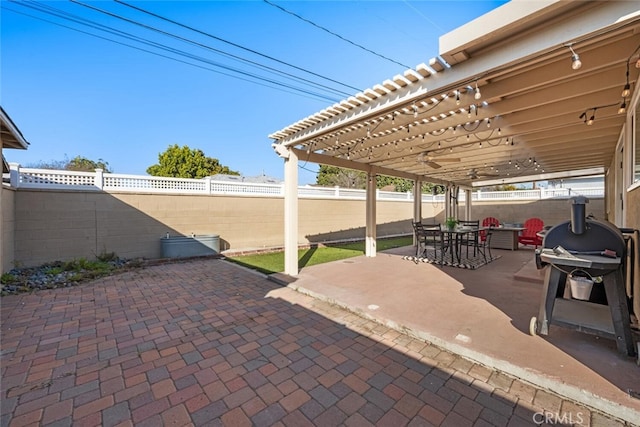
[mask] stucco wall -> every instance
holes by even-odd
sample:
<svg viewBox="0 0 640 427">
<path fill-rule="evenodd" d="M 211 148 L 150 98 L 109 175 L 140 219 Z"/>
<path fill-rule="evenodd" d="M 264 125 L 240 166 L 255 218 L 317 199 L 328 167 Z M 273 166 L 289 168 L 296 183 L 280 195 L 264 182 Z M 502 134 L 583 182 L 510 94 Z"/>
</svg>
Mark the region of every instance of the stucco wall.
<svg viewBox="0 0 640 427">
<path fill-rule="evenodd" d="M 85 192 L 19 191 L 16 198 L 16 234 L 15 259 L 32 265 L 56 259 L 88 258 L 103 253 L 114 252 L 121 257 L 130 258 L 136 257 L 157 258 L 161 256 L 160 239 L 164 235 L 219 234 L 222 240 L 221 249 L 241 247 L 267 247 L 281 244 L 283 211 L 281 199 L 261 198 L 134 194 L 116 194 Z"/>
<path fill-rule="evenodd" d="M 13 257 L 14 253 L 14 229 L 15 225 L 14 220 L 15 191 L 5 188 L 1 184 L 0 186 L 0 266 L 3 272 L 7 271 L 14 267 L 14 261 Z"/>
<path fill-rule="evenodd" d="M 138 257 L 157 258 L 161 256 L 160 238 L 165 235 L 218 234 L 221 239 L 221 250 L 252 250 L 283 246 L 283 198 L 136 194 L 109 194 L 105 193 L 20 190 L 16 193 L 15 260 L 22 265 L 36 265 L 58 259 L 91 258 L 102 253 L 115 252 L 119 257 L 130 258 Z M 299 206 L 300 217 L 298 242 L 302 244 L 364 237 L 365 202 L 361 200 L 329 200 L 301 199 Z M 380 235 L 400 234 L 410 231 L 409 219 L 412 214 L 412 202 L 379 202 L 377 210 Z"/>
<path fill-rule="evenodd" d="M 616 211 L 615 202 L 616 198 L 615 185 L 615 181 L 613 178 L 611 172 L 605 176 L 605 213 L 606 217 L 611 219 L 611 222 L 615 222 L 615 209 Z M 615 161 L 611 163 L 613 164 Z M 613 169 L 609 169 L 610 171 Z"/>
<path fill-rule="evenodd" d="M 625 212 L 625 221 L 626 227 L 637 229 L 640 229 L 640 186 L 627 193 L 627 202 Z"/>
<path fill-rule="evenodd" d="M 625 187 L 622 191 L 626 191 L 626 198 L 624 208 L 624 227 L 629 228 L 640 229 L 640 187 L 637 187 L 631 190 L 627 190 Z M 612 222 L 615 215 L 616 205 L 616 198 L 622 196 L 622 194 L 616 194 L 615 187 L 615 181 L 612 173 L 611 172 L 605 176 L 605 194 L 607 195 L 605 208 L 610 217 Z M 616 164 L 615 158 L 610 165 L 608 170 L 613 171 Z M 622 226 L 622 224 L 617 224 L 618 226 Z"/>
<path fill-rule="evenodd" d="M 219 234 L 221 241 L 221 250 L 253 250 L 283 246 L 284 218 L 284 202 L 282 198 L 146 194 L 21 190 L 12 193 L 15 200 L 15 237 L 7 235 L 7 239 L 16 242 L 13 250 L 15 261 L 18 265 L 31 266 L 53 261 L 80 258 L 92 258 L 99 254 L 113 252 L 124 258 L 157 258 L 161 256 L 160 238 L 168 232 L 172 235 Z M 365 201 L 359 200 L 299 199 L 299 228 L 298 243 L 303 244 L 358 238 L 365 236 Z M 539 216 L 548 224 L 568 220 L 571 208 L 566 200 L 542 200 L 529 202 L 478 202 L 473 205 L 473 217 L 495 216 L 504 222 L 522 222 L 530 216 Z M 380 201 L 377 205 L 378 237 L 412 232 L 410 221 L 413 215 L 412 201 Z M 423 216 L 424 221 L 444 221 L 444 204 L 423 203 Z M 603 200 L 597 199 L 590 202 L 586 211 L 600 218 L 603 214 Z M 12 206 L 7 206 L 6 210 L 13 211 Z"/>
<path fill-rule="evenodd" d="M 552 225 L 569 220 L 571 213 L 571 205 L 569 199 L 543 199 L 532 201 L 507 201 L 487 202 L 481 201 L 472 203 L 472 217 L 481 219 L 487 216 L 494 216 L 503 223 L 523 223 L 528 218 L 533 217 L 537 217 L 542 219 L 546 225 Z M 586 214 L 592 214 L 598 219 L 604 219 L 604 198 L 589 198 L 589 202 L 586 206 Z M 462 217 L 463 208 L 460 208 L 460 217 Z"/>
</svg>

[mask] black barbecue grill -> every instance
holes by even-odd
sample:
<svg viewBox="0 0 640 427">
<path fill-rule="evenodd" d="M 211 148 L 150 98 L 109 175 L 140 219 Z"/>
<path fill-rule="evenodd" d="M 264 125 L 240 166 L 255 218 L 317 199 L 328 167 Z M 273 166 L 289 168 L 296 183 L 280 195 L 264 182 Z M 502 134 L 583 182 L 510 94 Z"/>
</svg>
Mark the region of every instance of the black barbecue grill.
<svg viewBox="0 0 640 427">
<path fill-rule="evenodd" d="M 536 263 L 539 268 L 547 268 L 538 319 L 533 317 L 530 324 L 531 335 L 547 335 L 549 325 L 554 324 L 605 337 L 615 339 L 620 352 L 633 356 L 635 352 L 630 326 L 630 317 L 623 272 L 623 261 L 626 251 L 626 243 L 620 230 L 614 224 L 585 217 L 585 205 L 589 201 L 584 196 L 571 198 L 571 219 L 555 226 L 546 231 L 541 249 L 536 251 Z M 578 293 L 574 285 L 586 284 L 591 287 L 591 291 L 576 297 Z M 565 287 L 569 282 L 571 286 L 571 292 Z"/>
</svg>

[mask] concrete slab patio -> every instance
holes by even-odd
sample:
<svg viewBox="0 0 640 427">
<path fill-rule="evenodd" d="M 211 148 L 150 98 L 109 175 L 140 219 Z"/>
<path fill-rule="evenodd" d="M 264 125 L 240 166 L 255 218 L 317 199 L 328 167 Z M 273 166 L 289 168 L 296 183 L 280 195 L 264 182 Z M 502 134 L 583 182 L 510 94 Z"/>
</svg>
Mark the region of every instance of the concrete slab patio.
<svg viewBox="0 0 640 427">
<path fill-rule="evenodd" d="M 493 295 L 488 280 L 518 289 L 528 286 L 508 282 L 520 254 L 507 264 L 507 257 L 473 272 L 405 262 L 398 251 L 306 268 L 288 288 L 260 275 L 219 259 L 191 260 L 130 271 L 75 287 L 5 297 L 0 300 L 2 318 L 0 349 L 2 399 L 0 426 L 89 426 L 228 425 L 283 426 L 380 425 L 534 425 L 546 422 L 585 425 L 634 425 L 639 406 L 636 400 L 624 396 L 624 387 L 639 383 L 636 364 L 615 355 L 615 348 L 602 340 L 592 342 L 581 335 L 573 340 L 590 352 L 577 357 L 555 333 L 548 339 L 526 336 L 519 311 L 530 304 L 534 312 L 538 302 L 527 300 L 528 291 L 514 303 L 505 295 Z M 584 391 L 587 404 L 562 396 L 568 386 L 572 391 L 580 374 L 594 385 Z M 529 381 L 542 374 L 535 359 L 556 372 L 548 377 L 548 386 L 536 387 Z M 506 373 L 507 367 L 517 367 L 533 376 L 521 380 Z M 596 397 L 607 401 L 605 408 L 597 410 Z M 315 298 L 292 289 L 296 286 L 320 297 Z M 462 350 L 463 358 L 441 346 Z M 445 330 L 448 340 L 438 337 Z M 502 362 L 494 369 L 490 362 Z"/>
<path fill-rule="evenodd" d="M 549 336 L 530 336 L 529 331 L 530 318 L 538 315 L 544 273 L 536 269 L 533 248 L 522 247 L 517 251 L 492 250 L 498 259 L 476 270 L 470 270 L 410 261 L 403 258 L 414 253 L 414 248 L 401 248 L 378 254 L 375 258 L 360 257 L 318 266 L 307 267 L 288 285 L 297 290 L 340 306 L 441 347 L 466 358 L 509 374 L 634 423 L 640 424 L 640 399 L 631 395 L 640 391 L 640 370 L 635 358 L 619 354 L 614 341 L 551 325 Z"/>
</svg>

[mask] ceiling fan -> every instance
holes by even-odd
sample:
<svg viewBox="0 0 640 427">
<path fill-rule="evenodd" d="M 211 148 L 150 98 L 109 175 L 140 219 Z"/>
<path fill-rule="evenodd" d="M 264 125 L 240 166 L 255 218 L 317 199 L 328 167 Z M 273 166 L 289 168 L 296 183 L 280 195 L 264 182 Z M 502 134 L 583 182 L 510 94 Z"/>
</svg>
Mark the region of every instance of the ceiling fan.
<svg viewBox="0 0 640 427">
<path fill-rule="evenodd" d="M 424 152 L 418 155 L 418 161 L 431 167 L 431 168 L 438 169 L 442 167 L 438 162 L 442 163 L 445 162 L 459 162 L 462 160 L 459 158 L 454 158 L 436 157 L 429 155 L 429 152 Z"/>
<path fill-rule="evenodd" d="M 498 177 L 499 175 L 500 174 L 489 172 L 485 172 L 479 171 L 475 168 L 471 168 L 467 173 L 467 177 L 471 179 L 476 179 L 480 177 Z"/>
</svg>

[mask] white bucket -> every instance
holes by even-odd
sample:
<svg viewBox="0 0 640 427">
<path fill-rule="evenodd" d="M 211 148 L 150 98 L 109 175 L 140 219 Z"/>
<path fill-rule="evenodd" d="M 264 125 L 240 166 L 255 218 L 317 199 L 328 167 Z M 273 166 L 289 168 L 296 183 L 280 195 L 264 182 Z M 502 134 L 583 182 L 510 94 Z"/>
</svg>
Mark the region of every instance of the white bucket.
<svg viewBox="0 0 640 427">
<path fill-rule="evenodd" d="M 572 276 L 567 280 L 569 280 L 571 292 L 571 296 L 575 299 L 584 300 L 588 300 L 590 296 L 592 288 L 594 282 L 590 279 L 585 277 L 576 276 Z"/>
</svg>

